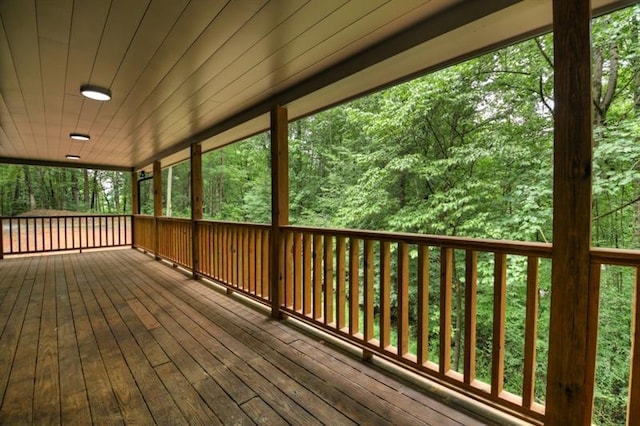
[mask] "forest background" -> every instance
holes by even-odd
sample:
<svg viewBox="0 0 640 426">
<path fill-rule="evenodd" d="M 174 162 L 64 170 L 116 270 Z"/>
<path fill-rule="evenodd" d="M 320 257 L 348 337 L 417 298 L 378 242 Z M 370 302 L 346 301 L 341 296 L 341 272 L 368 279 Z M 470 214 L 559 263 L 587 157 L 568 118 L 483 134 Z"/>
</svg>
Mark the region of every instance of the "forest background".
<svg viewBox="0 0 640 426">
<path fill-rule="evenodd" d="M 545 35 L 424 76 L 290 123 L 289 130 L 290 222 L 312 226 L 380 230 L 499 239 L 552 242 L 553 74 L 552 35 Z M 593 20 L 593 95 L 594 163 L 592 240 L 594 246 L 640 249 L 640 5 Z M 5 165 L 0 168 L 0 216 L 13 216 L 40 209 L 68 210 L 92 213 L 130 213 L 130 174 L 120 172 Z M 205 219 L 270 223 L 270 202 L 269 136 L 267 132 L 203 155 L 203 195 Z M 624 424 L 629 378 L 633 270 L 611 266 L 602 272 L 594 423 L 601 424 Z M 509 301 L 522 302 L 522 309 L 510 309 L 507 320 L 507 346 L 513 348 L 505 358 L 505 387 L 517 393 L 521 383 L 525 286 L 517 276 L 510 276 Z M 164 215 L 190 218 L 189 163 L 184 163 L 163 169 Z M 540 283 L 539 332 L 536 399 L 544 402 L 550 281 L 542 271 Z M 491 345 L 491 303 L 478 305 L 478 375 L 488 374 Z M 152 214 L 152 180 L 143 180 L 140 187 L 141 213 Z M 460 272 L 453 292 L 464 295 L 464 273 Z M 459 326 L 454 329 L 453 344 L 460 346 L 464 332 Z M 455 310 L 453 323 L 460 325 L 461 311 Z M 483 284 L 483 271 L 479 271 L 479 293 Z M 484 281 L 491 292 L 491 279 Z"/>
</svg>

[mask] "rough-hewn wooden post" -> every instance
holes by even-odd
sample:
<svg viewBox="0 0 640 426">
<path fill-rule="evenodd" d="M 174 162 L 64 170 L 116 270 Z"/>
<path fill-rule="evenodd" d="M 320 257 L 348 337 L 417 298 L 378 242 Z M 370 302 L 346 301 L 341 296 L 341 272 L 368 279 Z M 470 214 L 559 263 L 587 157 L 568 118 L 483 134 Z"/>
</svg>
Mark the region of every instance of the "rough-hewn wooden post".
<svg viewBox="0 0 640 426">
<path fill-rule="evenodd" d="M 132 171 L 131 174 L 131 224 L 130 228 L 131 236 L 131 247 L 134 248 L 136 247 L 135 234 L 135 215 L 139 214 L 139 191 L 137 177 L 138 179 L 138 174 L 136 171 Z"/>
<path fill-rule="evenodd" d="M 0 220 L 0 259 L 1 261 L 4 257 L 4 234 L 3 221 L 1 217 Z"/>
<path fill-rule="evenodd" d="M 597 328 L 598 280 L 591 280 L 590 265 L 592 161 L 590 29 L 591 11 L 590 0 L 553 0 L 555 88 L 554 187 L 552 278 L 550 331 L 546 409 L 546 423 L 553 425 L 583 425 L 591 423 L 594 378 L 595 346 Z"/>
<path fill-rule="evenodd" d="M 161 165 L 160 161 L 155 161 L 153 164 L 153 182 L 154 204 L 154 251 L 155 259 L 159 261 L 159 236 L 158 217 L 162 216 L 162 178 Z"/>
<path fill-rule="evenodd" d="M 191 146 L 191 153 L 190 157 L 191 165 L 191 210 L 192 232 L 192 275 L 194 279 L 198 279 L 198 271 L 200 267 L 198 225 L 197 221 L 202 219 L 203 208 L 202 193 L 202 170 L 201 145 L 195 144 Z"/>
<path fill-rule="evenodd" d="M 270 280 L 270 288 L 272 304 L 272 317 L 281 319 L 280 307 L 283 303 L 284 271 L 281 266 L 288 267 L 284 263 L 284 243 L 280 227 L 288 225 L 289 217 L 288 186 L 288 121 L 286 108 L 276 105 L 271 109 L 271 160 L 272 182 L 272 220 L 270 264 L 271 275 Z"/>
</svg>

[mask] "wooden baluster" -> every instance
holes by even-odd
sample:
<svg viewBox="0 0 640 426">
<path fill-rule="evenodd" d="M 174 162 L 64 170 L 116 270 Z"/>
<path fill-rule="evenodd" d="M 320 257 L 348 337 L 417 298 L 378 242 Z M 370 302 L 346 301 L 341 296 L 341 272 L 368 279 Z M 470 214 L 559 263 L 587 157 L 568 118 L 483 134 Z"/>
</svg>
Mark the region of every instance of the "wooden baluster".
<svg viewBox="0 0 640 426">
<path fill-rule="evenodd" d="M 285 276 L 285 289 L 284 293 L 285 299 L 285 306 L 290 309 L 293 308 L 294 300 L 294 275 L 295 263 L 294 254 L 293 233 L 290 231 L 283 231 L 283 237 L 285 241 L 285 261 L 287 266 L 284 270 Z"/>
<path fill-rule="evenodd" d="M 250 246 L 249 242 L 250 230 L 248 227 L 243 227 L 243 289 L 248 292 L 250 288 L 250 280 L 249 273 L 251 260 L 250 251 Z"/>
<path fill-rule="evenodd" d="M 256 294 L 256 234 L 257 230 L 253 228 L 249 229 L 248 249 L 249 247 L 248 258 L 248 269 L 249 288 L 248 290 L 250 294 Z"/>
<path fill-rule="evenodd" d="M 538 287 L 539 277 L 538 270 L 539 258 L 531 256 L 527 260 L 528 265 L 527 270 L 527 296 L 525 326 L 525 343 L 523 381 L 523 406 L 530 409 L 534 403 L 536 352 L 537 328 L 538 300 Z"/>
<path fill-rule="evenodd" d="M 408 353 L 409 349 L 409 245 L 403 242 L 398 244 L 398 269 L 397 292 L 398 304 L 397 323 L 398 343 L 397 341 L 398 351 L 398 356 L 403 357 Z"/>
<path fill-rule="evenodd" d="M 262 229 L 256 229 L 256 238 L 255 242 L 256 252 L 256 281 L 254 291 L 256 296 L 262 296 L 262 267 L 263 269 L 262 260 Z"/>
<path fill-rule="evenodd" d="M 322 305 L 322 297 L 323 293 L 322 288 L 322 235 L 316 234 L 313 237 L 313 255 L 312 253 L 313 261 L 313 319 L 318 320 L 320 319 L 323 312 Z"/>
<path fill-rule="evenodd" d="M 264 230 L 263 233 L 262 244 L 263 242 L 262 253 L 262 268 L 263 272 L 262 285 L 263 285 L 262 292 L 262 298 L 271 301 L 270 285 L 269 287 L 270 271 L 271 265 L 269 259 L 270 254 L 269 252 L 271 245 L 270 238 L 271 240 L 271 232 L 268 230 Z"/>
<path fill-rule="evenodd" d="M 471 384 L 476 376 L 476 327 L 477 305 L 477 263 L 478 255 L 476 251 L 471 250 L 467 250 L 465 254 L 465 326 L 464 333 L 465 337 L 464 342 L 464 383 Z"/>
<path fill-rule="evenodd" d="M 309 316 L 312 314 L 312 238 L 311 234 L 305 233 L 303 237 L 303 263 L 304 261 L 303 270 L 303 314 Z"/>
<path fill-rule="evenodd" d="M 334 290 L 333 275 L 334 271 L 333 260 L 333 237 L 330 235 L 324 235 L 324 281 L 323 279 L 324 285 L 324 323 L 328 325 L 332 324 L 334 320 Z"/>
<path fill-rule="evenodd" d="M 417 361 L 420 366 L 424 366 L 429 359 L 429 250 L 428 246 L 420 244 L 418 247 L 417 283 L 418 287 L 418 304 L 417 313 L 418 317 L 417 336 L 418 341 L 417 356 Z"/>
<path fill-rule="evenodd" d="M 352 337 L 359 333 L 359 253 L 359 241 L 355 238 L 351 237 L 349 243 L 349 333 Z"/>
<path fill-rule="evenodd" d="M 375 292 L 374 283 L 374 241 L 367 239 L 364 243 L 364 307 L 365 311 L 364 320 L 364 338 L 365 342 L 370 342 L 374 337 L 374 296 Z"/>
<path fill-rule="evenodd" d="M 496 397 L 500 395 L 503 389 L 504 363 L 505 327 L 506 305 L 506 275 L 507 261 L 506 254 L 502 253 L 495 253 L 494 276 L 493 327 L 492 352 L 491 387 L 491 394 Z"/>
<path fill-rule="evenodd" d="M 302 248 L 302 234 L 297 231 L 294 235 L 294 241 L 293 248 L 294 254 L 293 259 L 294 279 L 294 310 L 298 312 L 302 312 L 302 291 L 303 285 L 302 281 L 303 271 Z"/>
<path fill-rule="evenodd" d="M 451 318 L 452 286 L 452 271 L 453 251 L 451 248 L 441 247 L 441 257 L 440 261 L 441 265 L 440 282 L 440 304 L 439 357 L 439 370 L 440 374 L 446 374 L 450 369 L 450 364 L 451 358 L 450 354 L 451 342 Z"/>
<path fill-rule="evenodd" d="M 337 304 L 336 313 L 336 325 L 338 330 L 343 330 L 346 324 L 345 319 L 346 289 L 346 267 L 345 263 L 346 253 L 346 238 L 342 235 L 337 236 L 336 249 L 336 267 L 337 271 L 336 282 Z"/>
<path fill-rule="evenodd" d="M 380 348 L 390 350 L 391 341 L 390 340 L 391 316 L 390 306 L 391 292 L 391 263 L 390 244 L 387 240 L 380 243 L 380 292 L 379 296 L 380 304 L 380 322 L 379 326 L 380 330 Z"/>
<path fill-rule="evenodd" d="M 629 383 L 628 405 L 627 410 L 627 425 L 635 425 L 640 424 L 640 267 L 636 267 L 635 274 L 635 278 L 634 287 L 635 285 L 632 313 L 631 346 L 631 359 Z"/>
</svg>

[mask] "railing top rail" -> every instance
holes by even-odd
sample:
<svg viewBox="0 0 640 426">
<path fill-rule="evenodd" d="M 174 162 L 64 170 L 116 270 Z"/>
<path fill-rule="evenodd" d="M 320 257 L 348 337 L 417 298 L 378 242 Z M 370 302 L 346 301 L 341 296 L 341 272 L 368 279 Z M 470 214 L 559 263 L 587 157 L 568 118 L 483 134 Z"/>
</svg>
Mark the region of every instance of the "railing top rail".
<svg viewBox="0 0 640 426">
<path fill-rule="evenodd" d="M 45 216 L 41 215 L 35 216 L 1 216 L 0 219 L 5 220 L 35 219 L 43 219 L 54 218 L 52 219 L 61 218 L 82 218 L 86 217 L 90 218 L 107 217 L 130 217 L 130 214 L 74 214 L 72 215 L 59 215 Z"/>
<path fill-rule="evenodd" d="M 292 226 L 284 226 L 283 229 L 298 232 L 304 232 L 316 234 L 328 234 L 374 240 L 394 242 L 403 242 L 411 244 L 423 244 L 431 246 L 444 247 L 466 250 L 471 250 L 487 252 L 496 252 L 528 256 L 535 256 L 543 258 L 550 258 L 552 253 L 552 245 L 547 243 L 530 242 L 457 237 L 382 231 L 376 231 L 345 229 L 319 228 L 303 226 Z"/>
<path fill-rule="evenodd" d="M 160 221 L 169 222 L 191 222 L 190 218 L 173 217 L 167 216 L 159 216 L 156 218 Z M 154 218 L 152 215 L 150 218 Z"/>
<path fill-rule="evenodd" d="M 199 219 L 195 222 L 201 223 L 216 224 L 236 226 L 251 227 L 258 228 L 271 229 L 271 225 L 269 224 L 260 223 L 242 222 L 225 221 L 206 219 Z"/>
<path fill-rule="evenodd" d="M 591 263 L 607 264 L 623 266 L 640 266 L 640 250 L 621 249 L 609 248 L 603 248 L 591 247 Z"/>
</svg>

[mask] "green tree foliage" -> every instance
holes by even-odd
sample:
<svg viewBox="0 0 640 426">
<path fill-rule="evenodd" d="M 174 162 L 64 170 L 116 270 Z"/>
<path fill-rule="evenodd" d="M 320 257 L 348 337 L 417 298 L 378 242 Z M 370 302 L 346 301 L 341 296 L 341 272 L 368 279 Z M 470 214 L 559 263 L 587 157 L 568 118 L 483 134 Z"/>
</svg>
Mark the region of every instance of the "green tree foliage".
<svg viewBox="0 0 640 426">
<path fill-rule="evenodd" d="M 55 168 L 39 166 L 3 165 L 0 169 L 0 216 L 12 216 L 34 210 L 66 210 L 80 212 L 108 214 L 125 214 L 131 212 L 130 198 L 130 174 L 118 172 L 98 170 L 87 170 L 64 168 Z"/>
<path fill-rule="evenodd" d="M 553 110 L 554 106 L 552 34 L 497 51 L 291 123 L 289 133 L 290 221 L 297 224 L 530 241 L 552 242 Z M 594 108 L 594 142 L 593 245 L 605 247 L 640 248 L 640 24 L 640 7 L 635 6 L 593 21 Z M 631 300 L 633 291 L 633 270 L 609 267 L 602 270 L 595 422 L 603 424 L 623 424 L 626 408 L 629 366 Z M 208 153 L 205 202 L 207 217 L 269 222 L 268 141 L 266 137 Z M 521 393 L 526 295 L 526 260 L 512 255 L 508 259 L 505 389 Z M 479 379 L 490 381 L 493 298 L 493 257 L 482 256 L 478 268 L 477 366 Z M 542 261 L 540 269 L 536 387 L 536 400 L 544 402 L 549 317 L 550 261 Z M 464 253 L 455 253 L 452 367 L 460 370 L 464 326 Z M 431 359 L 437 359 L 438 287 L 431 289 Z M 438 262 L 439 252 L 434 251 L 431 261 Z M 415 303 L 410 320 L 415 326 Z M 438 283 L 437 269 L 431 279 Z"/>
</svg>

